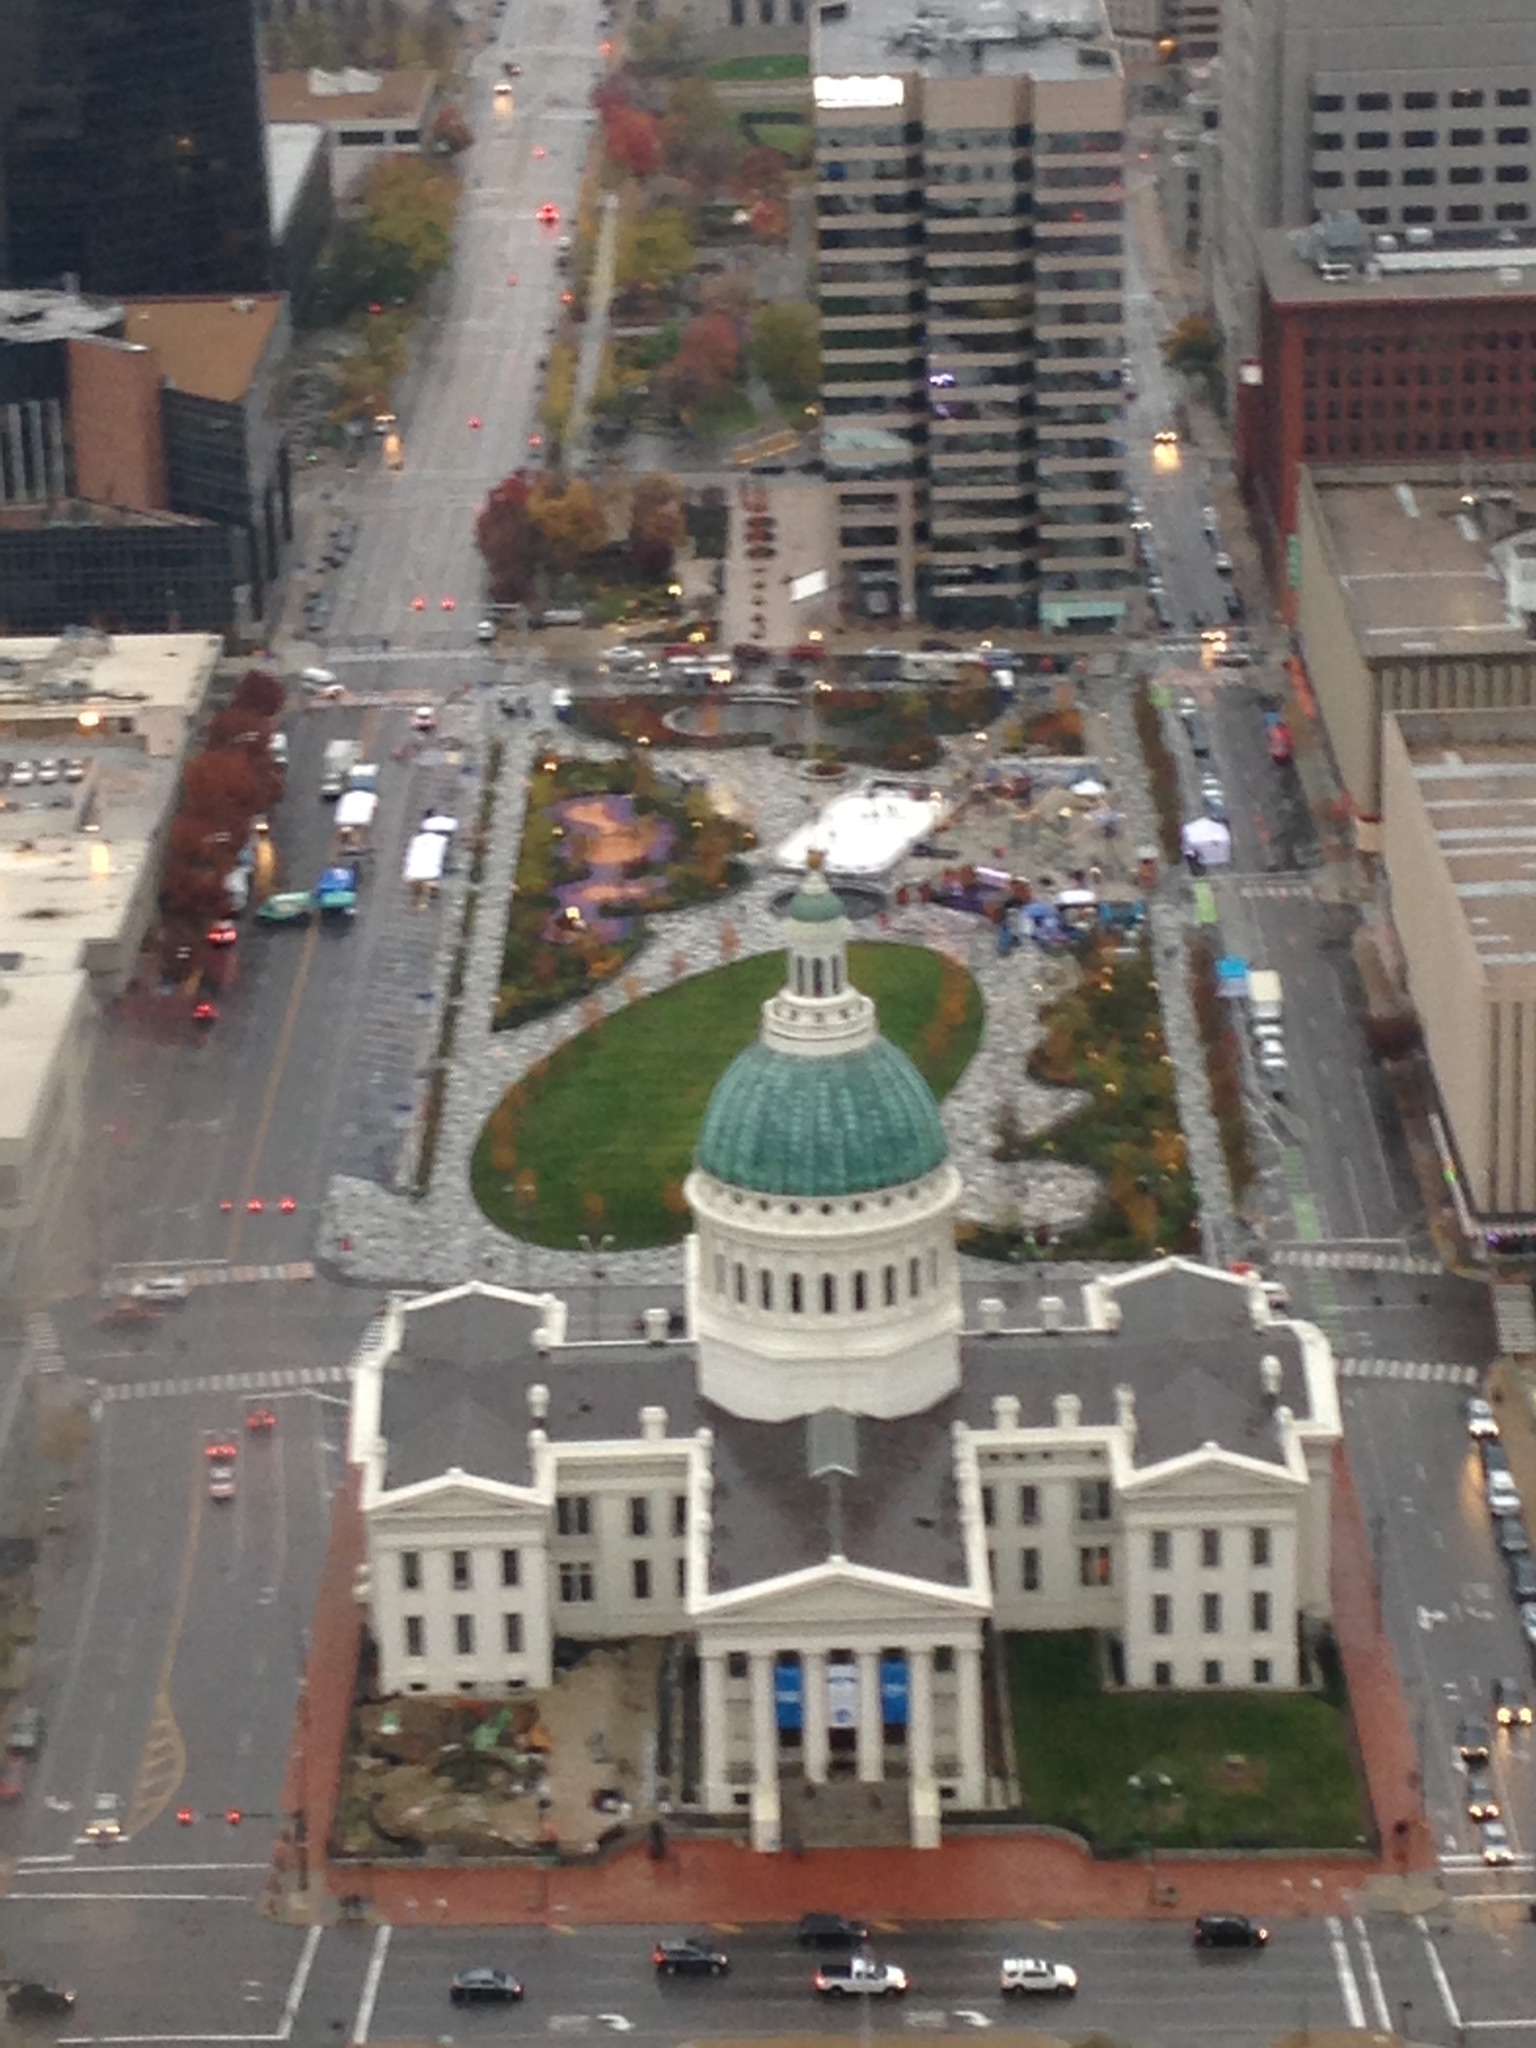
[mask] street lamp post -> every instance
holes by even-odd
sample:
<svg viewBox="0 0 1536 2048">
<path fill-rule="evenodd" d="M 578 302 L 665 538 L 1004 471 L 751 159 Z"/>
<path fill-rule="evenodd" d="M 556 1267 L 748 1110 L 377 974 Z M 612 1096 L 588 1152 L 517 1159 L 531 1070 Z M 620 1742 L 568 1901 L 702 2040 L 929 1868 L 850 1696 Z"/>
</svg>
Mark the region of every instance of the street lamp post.
<svg viewBox="0 0 1536 2048">
<path fill-rule="evenodd" d="M 600 1289 L 604 1274 L 603 1260 L 614 1248 L 616 1239 L 610 1234 L 604 1234 L 596 1239 L 586 1232 L 578 1234 L 578 1248 L 592 1260 L 593 1329 L 594 1339 L 600 1338 Z"/>
<path fill-rule="evenodd" d="M 1174 1781 L 1167 1773 L 1143 1769 L 1129 1775 L 1126 1782 L 1136 1801 L 1139 1811 L 1148 1854 L 1149 1897 L 1152 1904 L 1158 1904 L 1155 1859 L 1156 1851 L 1155 1828 L 1158 1802 L 1167 1802 L 1176 1792 Z"/>
</svg>

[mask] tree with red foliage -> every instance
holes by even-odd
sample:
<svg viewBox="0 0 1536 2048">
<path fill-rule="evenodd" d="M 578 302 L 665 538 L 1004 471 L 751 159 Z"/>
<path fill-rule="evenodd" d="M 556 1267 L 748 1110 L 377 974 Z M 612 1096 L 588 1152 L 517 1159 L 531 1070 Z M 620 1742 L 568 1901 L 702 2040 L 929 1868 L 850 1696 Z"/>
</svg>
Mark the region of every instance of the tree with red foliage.
<svg viewBox="0 0 1536 2048">
<path fill-rule="evenodd" d="M 261 774 L 255 747 L 211 746 L 188 762 L 183 775 L 182 815 L 238 822 L 242 838 L 252 818 L 266 807 L 271 788 Z"/>
<path fill-rule="evenodd" d="M 525 471 L 514 471 L 489 493 L 476 518 L 476 540 L 487 569 L 491 601 L 498 603 L 525 603 L 531 595 L 539 540 L 530 515 L 530 488 Z"/>
<path fill-rule="evenodd" d="M 645 579 L 659 582 L 670 574 L 676 553 L 687 535 L 680 481 L 673 475 L 660 471 L 643 474 L 637 481 L 632 498 L 629 529 L 629 551 L 634 568 Z"/>
<path fill-rule="evenodd" d="M 662 155 L 661 125 L 655 115 L 621 102 L 604 111 L 604 138 L 607 155 L 614 164 L 635 178 L 650 178 L 659 168 Z"/>
<path fill-rule="evenodd" d="M 746 199 L 764 198 L 783 202 L 788 192 L 788 163 L 781 151 L 766 145 L 755 145 L 745 150 L 732 183 L 737 194 Z"/>
<path fill-rule="evenodd" d="M 725 394 L 740 371 L 741 350 L 737 332 L 730 320 L 720 313 L 705 313 L 692 319 L 683 333 L 677 353 L 664 371 L 673 391 L 679 412 L 686 413 Z"/>
<path fill-rule="evenodd" d="M 257 719 L 276 720 L 284 708 L 285 694 L 281 681 L 267 670 L 250 669 L 241 678 L 232 697 L 232 708 L 242 711 Z"/>
</svg>

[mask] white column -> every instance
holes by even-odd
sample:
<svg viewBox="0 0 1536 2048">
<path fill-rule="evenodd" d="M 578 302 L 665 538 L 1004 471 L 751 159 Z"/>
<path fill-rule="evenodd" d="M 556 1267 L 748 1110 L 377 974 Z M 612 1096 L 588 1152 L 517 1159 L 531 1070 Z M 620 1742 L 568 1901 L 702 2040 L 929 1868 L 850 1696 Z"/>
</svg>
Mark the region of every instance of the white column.
<svg viewBox="0 0 1536 2048">
<path fill-rule="evenodd" d="M 778 1741 L 775 1711 L 773 1658 L 769 1653 L 753 1652 L 750 1659 L 752 1756 L 754 1781 L 758 1784 L 778 1785 Z"/>
<path fill-rule="evenodd" d="M 702 1734 L 704 1803 L 710 1812 L 727 1812 L 731 1806 L 731 1791 L 728 1773 L 728 1711 L 726 1699 L 727 1659 L 722 1651 L 701 1652 L 701 1730 Z"/>
<path fill-rule="evenodd" d="M 829 1756 L 827 1661 L 824 1651 L 803 1651 L 802 1656 L 803 1751 L 804 1772 L 808 1783 L 821 1784 L 827 1781 Z"/>
<path fill-rule="evenodd" d="M 909 1775 L 914 1781 L 930 1781 L 934 1776 L 933 1704 L 932 1696 L 933 1662 L 931 1648 L 921 1647 L 908 1650 L 909 1694 L 907 1750 Z"/>
<path fill-rule="evenodd" d="M 980 1647 L 975 1643 L 960 1643 L 955 1650 L 957 1681 L 956 1698 L 957 1744 L 960 1766 L 959 1804 L 965 1809 L 975 1809 L 984 1805 L 986 1794 L 984 1758 L 984 1712 Z"/>
<path fill-rule="evenodd" d="M 859 1649 L 858 1654 L 858 1685 L 857 1774 L 860 1782 L 873 1783 L 881 1781 L 884 1775 L 884 1743 L 883 1710 L 880 1686 L 880 1655 L 877 1650 Z"/>
</svg>

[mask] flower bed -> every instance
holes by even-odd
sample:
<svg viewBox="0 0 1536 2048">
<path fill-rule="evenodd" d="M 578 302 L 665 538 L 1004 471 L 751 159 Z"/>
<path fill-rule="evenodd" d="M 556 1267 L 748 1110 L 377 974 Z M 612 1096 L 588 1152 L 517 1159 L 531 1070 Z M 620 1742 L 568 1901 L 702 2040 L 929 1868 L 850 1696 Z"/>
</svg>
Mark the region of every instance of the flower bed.
<svg viewBox="0 0 1536 2048">
<path fill-rule="evenodd" d="M 665 786 L 643 753 L 608 762 L 544 758 L 531 779 L 494 1022 L 502 1030 L 582 996 L 618 973 L 644 940 L 647 915 L 722 896 L 746 879 L 740 855 L 753 841 L 749 830 L 717 813 L 701 790 L 678 794 Z"/>
</svg>

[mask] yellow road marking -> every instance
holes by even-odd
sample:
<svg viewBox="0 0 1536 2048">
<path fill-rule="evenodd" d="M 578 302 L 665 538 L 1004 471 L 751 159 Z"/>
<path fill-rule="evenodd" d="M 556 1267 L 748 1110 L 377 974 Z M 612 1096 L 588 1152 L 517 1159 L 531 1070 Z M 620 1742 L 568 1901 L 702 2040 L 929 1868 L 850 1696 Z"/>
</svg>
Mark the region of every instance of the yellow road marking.
<svg viewBox="0 0 1536 2048">
<path fill-rule="evenodd" d="M 173 1798 L 184 1776 L 186 1761 L 185 1743 L 175 1718 L 171 1697 L 174 1668 L 189 1607 L 197 1556 L 197 1546 L 206 1495 L 205 1458 L 201 1444 L 196 1448 L 188 1526 L 177 1589 L 158 1677 L 153 1708 L 124 1827 L 124 1837 L 131 1838 L 158 1818 Z"/>
</svg>

